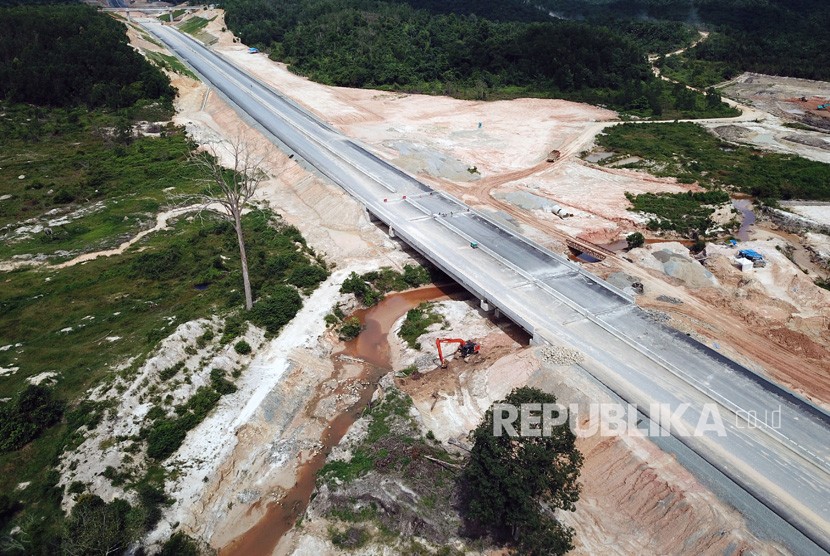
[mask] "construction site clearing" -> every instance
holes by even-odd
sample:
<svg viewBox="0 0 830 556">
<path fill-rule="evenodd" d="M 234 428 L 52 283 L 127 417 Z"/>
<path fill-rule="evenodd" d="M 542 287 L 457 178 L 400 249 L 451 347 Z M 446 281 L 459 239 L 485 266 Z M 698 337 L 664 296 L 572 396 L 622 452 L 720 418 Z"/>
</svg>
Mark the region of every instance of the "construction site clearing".
<svg viewBox="0 0 830 556">
<path fill-rule="evenodd" d="M 528 338 L 508 321 L 483 314 L 460 293 L 438 289 L 389 296 L 378 307 L 360 314 L 367 328 L 355 342 L 344 343 L 323 319 L 337 303 L 348 313 L 359 309 L 354 297 L 338 292 L 348 274 L 421 261 L 371 222 L 360 204 L 284 155 L 209 88 L 185 75 L 170 73 L 178 92 L 176 121 L 201 145 L 240 137 L 269 153 L 265 166 L 269 176 L 256 200 L 299 228 L 309 244 L 337 268 L 278 337 L 267 341 L 253 328 L 247 339 L 256 349 L 234 394 L 189 435 L 169 465 L 177 471 L 167 490 L 175 500 L 149 541 L 162 542 L 176 527 L 226 553 L 340 554 L 331 541 L 327 507 L 350 493 L 327 487 L 305 508 L 315 488 L 315 474 L 327 460 L 347 457 L 367 425 L 359 416 L 361 405 L 397 390 L 412 398 L 412 419 L 449 452 L 464 452 L 467 436 L 490 406 L 518 386 L 531 385 L 555 394 L 562 403 L 608 400 L 608 394 L 571 369 L 583 355 L 567 348 L 528 347 Z M 578 157 L 618 115 L 608 110 L 561 100 L 525 99 L 485 102 L 332 87 L 312 83 L 236 41 L 225 28 L 222 10 L 204 10 L 197 15 L 211 20 L 203 31 L 215 50 L 391 162 L 557 252 L 571 253 L 585 268 L 635 296 L 654 319 L 666 323 L 820 405 L 830 409 L 830 293 L 814 282 L 828 279 L 826 234 L 789 229 L 749 204 L 742 205 L 756 221 L 745 229 L 745 242 L 711 241 L 697 258 L 677 237 L 655 235 L 645 229 L 646 216 L 632 212 L 625 193 L 689 192 L 697 187 L 627 169 L 603 167 Z M 785 549 L 752 530 L 742 516 L 648 438 L 582 438 L 577 443 L 585 458 L 577 510 L 560 518 L 576 530 L 576 553 L 786 553 Z M 184 351 L 209 323 L 183 324 L 164 344 L 163 360 L 149 360 L 126 395 L 102 391 L 96 397 L 118 397 L 120 424 L 99 428 L 61 464 L 63 485 L 76 479 L 72 461 L 84 461 L 94 492 L 108 501 L 124 492 L 100 477 L 107 465 L 117 465 L 120 455 L 106 441 L 131 429 L 133 414 L 143 390 L 153 386 L 152 370 L 194 357 L 235 357 L 210 344 L 193 357 Z M 801 118 L 779 103 L 763 104 L 745 86 L 789 81 L 767 76 L 742 76 L 726 89 L 754 100 L 752 115 L 707 127 L 735 126 L 757 134 L 734 139 L 759 142 L 768 134 L 778 147 L 820 160 L 825 148 L 779 138 L 780 133 L 815 135 L 782 125 Z M 411 349 L 397 334 L 408 310 L 427 300 L 442 319 L 418 339 L 423 349 Z M 375 474 L 353 488 L 404 506 L 407 484 L 400 476 L 380 480 Z M 470 358 L 454 353 L 443 370 L 436 347 L 444 337 L 474 342 Z M 136 25 L 127 25 L 131 42 L 139 51 L 160 51 Z M 423 543 L 463 546 L 464 540 L 436 526 L 436 537 Z M 644 246 L 625 250 L 625 237 L 636 230 L 647 236 Z M 813 222 L 827 207 L 793 211 Z M 361 553 L 382 553 L 371 541 Z M 830 84 L 812 82 L 820 91 L 830 90 Z M 725 209 L 723 223 L 736 215 Z M 291 527 L 303 515 L 303 527 Z"/>
</svg>

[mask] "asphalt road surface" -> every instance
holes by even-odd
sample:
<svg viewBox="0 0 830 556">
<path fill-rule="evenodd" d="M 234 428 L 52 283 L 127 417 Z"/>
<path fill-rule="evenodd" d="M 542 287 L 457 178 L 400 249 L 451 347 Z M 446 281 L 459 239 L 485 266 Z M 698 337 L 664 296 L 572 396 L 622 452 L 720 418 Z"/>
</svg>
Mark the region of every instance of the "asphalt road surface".
<svg viewBox="0 0 830 556">
<path fill-rule="evenodd" d="M 830 551 L 830 414 L 759 376 L 691 338 L 651 320 L 629 297 L 561 256 L 554 254 L 491 220 L 448 195 L 438 192 L 378 158 L 363 146 L 346 137 L 196 41 L 170 28 L 148 20 L 143 24 L 248 119 L 289 152 L 296 153 L 306 164 L 349 192 L 401 238 L 486 303 L 526 329 L 537 341 L 574 347 L 586 355 L 580 367 L 645 416 L 669 429 L 672 437 L 743 491 L 778 521 L 763 524 L 766 534 L 799 554 L 820 554 Z M 696 435 L 700 423 L 712 426 Z"/>
</svg>

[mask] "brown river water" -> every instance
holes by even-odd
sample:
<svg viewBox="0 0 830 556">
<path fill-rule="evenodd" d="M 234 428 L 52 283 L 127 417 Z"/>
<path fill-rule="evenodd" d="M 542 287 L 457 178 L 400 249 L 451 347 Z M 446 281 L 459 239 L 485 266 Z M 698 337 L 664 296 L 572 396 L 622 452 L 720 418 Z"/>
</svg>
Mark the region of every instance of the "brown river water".
<svg viewBox="0 0 830 556">
<path fill-rule="evenodd" d="M 255 556 L 271 554 L 282 537 L 290 530 L 305 511 L 315 487 L 317 474 L 323 466 L 332 447 L 337 445 L 351 426 L 361 415 L 373 396 L 378 380 L 391 370 L 388 334 L 396 320 L 423 302 L 447 299 L 463 299 L 470 296 L 457 284 L 435 285 L 404 292 L 389 294 L 376 306 L 355 312 L 365 328 L 356 339 L 346 343 L 344 351 L 333 355 L 337 372 L 342 366 L 341 356 L 358 359 L 365 362 L 363 371 L 359 380 L 363 385 L 359 391 L 359 401 L 346 411 L 332 418 L 321 439 L 322 449 L 298 468 L 294 484 L 279 502 L 269 503 L 263 517 L 249 530 L 220 550 L 220 556 Z M 321 396 L 320 392 L 307 406 L 308 414 L 312 413 Z M 339 388 L 334 393 L 341 393 Z"/>
</svg>

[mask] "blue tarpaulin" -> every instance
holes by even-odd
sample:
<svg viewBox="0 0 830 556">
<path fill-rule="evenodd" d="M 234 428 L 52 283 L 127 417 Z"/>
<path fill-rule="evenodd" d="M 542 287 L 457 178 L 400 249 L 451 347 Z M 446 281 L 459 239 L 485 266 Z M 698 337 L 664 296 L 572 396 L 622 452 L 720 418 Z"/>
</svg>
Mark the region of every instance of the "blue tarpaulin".
<svg viewBox="0 0 830 556">
<path fill-rule="evenodd" d="M 739 256 L 746 258 L 750 260 L 754 260 L 763 259 L 763 256 L 759 253 L 751 249 L 746 249 L 739 251 Z"/>
</svg>

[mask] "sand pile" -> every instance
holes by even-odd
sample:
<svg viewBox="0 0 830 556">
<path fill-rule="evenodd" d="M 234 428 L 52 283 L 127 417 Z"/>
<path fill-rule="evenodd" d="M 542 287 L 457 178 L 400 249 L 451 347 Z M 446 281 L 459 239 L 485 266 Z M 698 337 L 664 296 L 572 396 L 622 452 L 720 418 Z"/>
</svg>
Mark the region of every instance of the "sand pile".
<svg viewBox="0 0 830 556">
<path fill-rule="evenodd" d="M 712 273 L 690 256 L 688 249 L 678 242 L 668 242 L 631 250 L 626 257 L 642 267 L 659 271 L 679 281 L 685 286 L 691 289 L 711 287 L 719 285 L 718 281 Z"/>
</svg>

